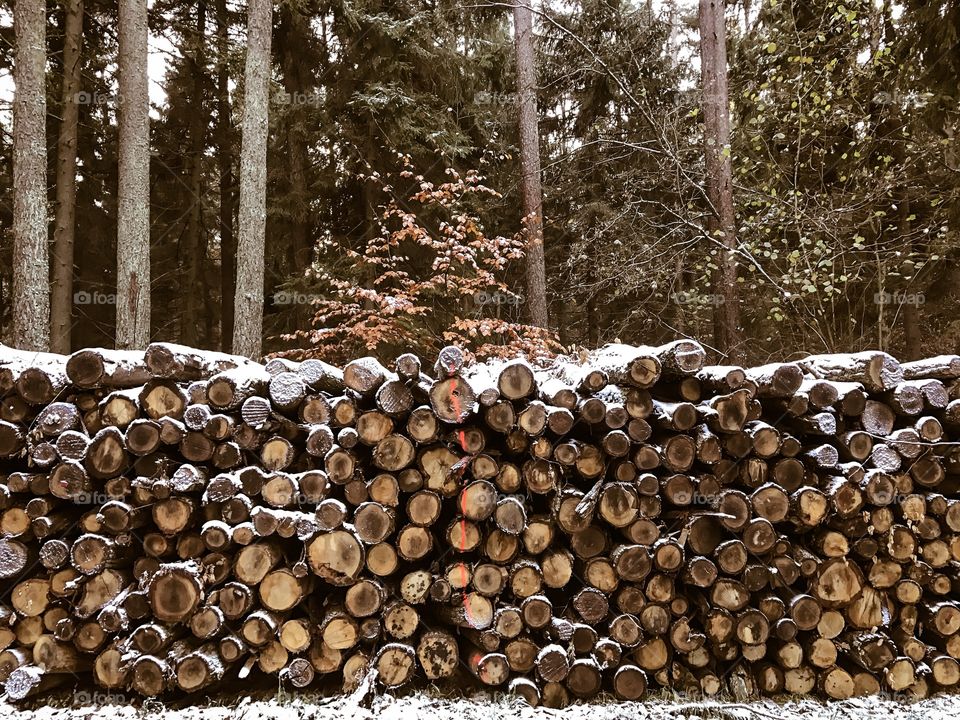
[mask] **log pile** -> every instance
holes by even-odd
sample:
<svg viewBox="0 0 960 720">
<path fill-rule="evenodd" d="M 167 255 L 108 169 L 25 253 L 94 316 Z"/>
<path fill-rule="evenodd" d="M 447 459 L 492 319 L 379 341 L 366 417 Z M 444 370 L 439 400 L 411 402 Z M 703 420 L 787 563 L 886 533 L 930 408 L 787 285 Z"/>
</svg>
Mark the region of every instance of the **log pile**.
<svg viewBox="0 0 960 720">
<path fill-rule="evenodd" d="M 89 349 L 65 357 L 0 348 L 0 680 L 15 701 L 76 681 L 153 696 L 171 692 L 212 692 L 225 680 L 272 673 L 296 689 L 333 678 L 347 691 L 373 679 L 385 688 L 465 676 L 553 708 L 606 691 L 631 700 L 656 687 L 742 697 L 783 692 L 841 698 L 883 691 L 924 696 L 960 681 L 960 356 L 901 363 L 883 352 L 822 356 L 752 368 L 706 365 L 703 347 L 687 339 L 658 347 L 607 346 L 595 352 L 535 366 L 522 359 L 467 366 L 459 349 L 446 347 L 430 368 L 409 353 L 387 366 L 368 356 L 338 368 L 316 360 L 257 362 L 158 342 L 144 352 Z"/>
</svg>

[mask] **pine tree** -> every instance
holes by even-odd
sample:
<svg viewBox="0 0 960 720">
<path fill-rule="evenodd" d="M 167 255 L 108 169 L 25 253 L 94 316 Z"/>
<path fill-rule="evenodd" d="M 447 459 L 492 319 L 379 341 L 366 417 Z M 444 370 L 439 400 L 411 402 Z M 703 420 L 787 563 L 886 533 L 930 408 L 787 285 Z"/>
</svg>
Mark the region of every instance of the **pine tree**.
<svg viewBox="0 0 960 720">
<path fill-rule="evenodd" d="M 737 237 L 734 214 L 730 141 L 730 119 L 727 83 L 727 68 L 725 6 L 724 0 L 699 0 L 699 19 L 704 119 L 704 150 L 706 169 L 707 195 L 711 206 L 706 230 L 710 238 L 720 246 L 713 283 L 714 344 L 734 363 L 742 362 L 743 355 L 738 284 Z"/>
<path fill-rule="evenodd" d="M 514 14 L 521 162 L 521 191 L 526 241 L 526 302 L 531 324 L 544 328 L 548 327 L 544 249 L 543 214 L 536 90 L 536 63 L 534 51 L 532 13 L 530 6 L 525 4 L 529 0 L 522 0 L 514 6 Z"/>
<path fill-rule="evenodd" d="M 264 300 L 264 262 L 266 207 L 266 162 L 268 127 L 272 0 L 249 0 L 244 103 L 243 107 L 237 257 L 237 278 L 233 340 L 233 353 L 257 359 L 261 353 Z"/>
<path fill-rule="evenodd" d="M 220 295 L 221 307 L 220 316 L 221 350 L 228 351 L 232 349 L 236 262 L 236 252 L 234 232 L 234 197 L 232 111 L 229 93 L 228 14 L 225 0 L 215 0 L 216 34 L 216 148 L 218 175 L 218 228 L 220 240 Z"/>
<path fill-rule="evenodd" d="M 51 295 L 51 351 L 69 354 L 71 346 L 75 232 L 76 228 L 76 192 L 77 146 L 81 84 L 81 55 L 84 6 L 82 0 L 68 0 L 65 4 L 65 19 L 61 97 L 61 123 L 57 146 L 56 203 L 53 243 Z"/>
<path fill-rule="evenodd" d="M 117 242 L 116 345 L 121 348 L 143 348 L 149 343 L 151 335 L 150 210 L 150 170 L 149 109 L 147 55 L 147 0 L 120 0 L 119 25 L 119 83 L 118 112 L 119 120 Z"/>
<path fill-rule="evenodd" d="M 16 88 L 13 112 L 13 183 L 14 191 L 13 234 L 13 342 L 22 349 L 44 351 L 49 347 L 49 296 L 47 234 L 46 152 L 45 130 L 46 108 L 45 73 L 46 49 L 46 4 L 28 0 L 16 0 L 14 7 L 15 50 L 14 79 Z"/>
</svg>

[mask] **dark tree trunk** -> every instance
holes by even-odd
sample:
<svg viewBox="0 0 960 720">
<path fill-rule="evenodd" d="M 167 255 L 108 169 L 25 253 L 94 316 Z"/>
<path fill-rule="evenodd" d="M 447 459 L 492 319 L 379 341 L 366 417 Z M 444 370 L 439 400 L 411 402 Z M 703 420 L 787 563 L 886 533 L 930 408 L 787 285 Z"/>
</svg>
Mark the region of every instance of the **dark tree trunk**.
<svg viewBox="0 0 960 720">
<path fill-rule="evenodd" d="M 197 24 L 188 61 L 192 86 L 193 108 L 190 118 L 190 152 L 189 159 L 190 175 L 188 181 L 190 209 L 188 215 L 181 259 L 184 266 L 183 277 L 183 301 L 180 325 L 182 343 L 193 346 L 198 345 L 199 329 L 199 310 L 206 295 L 206 282 L 204 268 L 206 257 L 206 243 L 201 240 L 202 225 L 203 169 L 205 145 L 205 133 L 208 123 L 204 108 L 205 48 L 206 0 L 200 0 L 197 4 Z"/>
<path fill-rule="evenodd" d="M 221 336 L 221 350 L 227 352 L 231 350 L 233 337 L 236 260 L 236 244 L 234 236 L 234 194 L 233 159 L 231 129 L 231 109 L 229 96 L 228 37 L 229 19 L 227 15 L 226 0 L 216 0 L 217 88 L 217 155 L 219 179 L 219 223 L 221 266 L 221 316 L 220 320 Z"/>
<path fill-rule="evenodd" d="M 536 91 L 536 76 L 533 40 L 532 12 L 527 0 L 523 0 L 514 6 L 515 41 L 519 103 L 519 127 L 521 154 L 521 188 L 526 244 L 526 302 L 530 324 L 544 328 L 548 327 L 542 205 L 542 195 Z"/>
<path fill-rule="evenodd" d="M 588 300 L 587 305 L 587 338 L 589 347 L 596 347 L 599 343 L 599 320 L 597 310 L 597 299 L 596 294 L 592 294 Z"/>
<path fill-rule="evenodd" d="M 742 355 L 739 298 L 737 281 L 738 267 L 736 256 L 736 231 L 733 205 L 731 164 L 729 142 L 730 125 L 727 80 L 726 35 L 723 0 L 700 0 L 699 9 L 700 41 L 704 114 L 704 147 L 706 171 L 707 195 L 712 208 L 706 231 L 721 246 L 713 281 L 714 309 L 714 343 L 732 362 L 739 362 Z"/>
<path fill-rule="evenodd" d="M 312 58 L 310 51 L 311 34 L 308 25 L 307 17 L 295 8 L 284 6 L 279 36 L 283 84 L 286 95 L 291 101 L 284 114 L 286 153 L 288 161 L 288 201 L 290 210 L 286 246 L 284 275 L 293 278 L 302 277 L 312 258 L 312 247 L 310 238 L 308 173 L 310 164 L 306 129 L 309 125 L 309 100 L 314 89 L 310 74 L 310 61 L 305 62 L 305 56 Z M 289 329 L 296 330 L 308 324 L 311 307 L 296 303 L 289 315 Z"/>
<path fill-rule="evenodd" d="M 307 181 L 309 162 L 305 123 L 306 96 L 312 89 L 302 55 L 309 38 L 306 16 L 289 7 L 284 8 L 282 66 L 284 89 L 293 102 L 286 114 L 286 141 L 289 166 L 289 184 L 292 208 L 290 243 L 288 249 L 288 269 L 296 275 L 310 261 L 310 250 L 308 212 L 309 203 Z"/>
<path fill-rule="evenodd" d="M 915 283 L 911 292 L 910 287 L 905 294 L 902 316 L 904 339 L 903 359 L 908 360 L 916 360 L 922 358 L 922 329 L 919 305 L 920 287 Z M 898 229 L 902 241 L 909 249 L 913 249 L 913 243 L 911 239 L 910 200 L 904 199 L 900 204 Z"/>
<path fill-rule="evenodd" d="M 63 57 L 63 73 L 61 99 L 61 121 L 57 149 L 56 205 L 53 245 L 51 296 L 51 351 L 68 355 L 71 350 L 72 309 L 75 231 L 78 114 L 79 107 L 77 102 L 81 79 L 80 65 L 83 21 L 83 0 L 66 0 Z"/>
<path fill-rule="evenodd" d="M 686 297 L 686 288 L 684 262 L 684 258 L 682 254 L 678 254 L 675 264 L 675 277 L 673 305 L 675 331 L 681 335 L 686 335 L 688 331 L 686 321 L 686 311 L 684 306 Z"/>
</svg>

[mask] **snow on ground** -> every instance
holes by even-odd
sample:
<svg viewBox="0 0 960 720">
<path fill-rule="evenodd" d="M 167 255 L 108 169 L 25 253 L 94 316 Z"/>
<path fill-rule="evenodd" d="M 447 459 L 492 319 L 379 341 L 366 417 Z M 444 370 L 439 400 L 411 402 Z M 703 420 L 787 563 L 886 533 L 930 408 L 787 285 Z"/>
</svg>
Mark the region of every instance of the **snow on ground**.
<svg viewBox="0 0 960 720">
<path fill-rule="evenodd" d="M 826 703 L 804 698 L 744 702 L 678 699 L 665 695 L 654 696 L 643 702 L 620 702 L 602 697 L 594 702 L 573 705 L 565 709 L 530 708 L 517 699 L 503 695 L 479 694 L 469 697 L 445 697 L 435 692 L 412 692 L 402 696 L 379 695 L 364 702 L 353 696 L 323 697 L 311 694 L 294 695 L 282 691 L 268 698 L 245 696 L 189 705 L 182 700 L 168 705 L 156 700 L 136 701 L 126 695 L 101 692 L 54 697 L 48 705 L 36 701 L 30 708 L 17 708 L 0 699 L 0 717 L 10 720 L 393 720 L 573 720 L 810 720 L 951 720 L 960 716 L 960 694 L 943 694 L 916 701 L 873 697 Z"/>
</svg>

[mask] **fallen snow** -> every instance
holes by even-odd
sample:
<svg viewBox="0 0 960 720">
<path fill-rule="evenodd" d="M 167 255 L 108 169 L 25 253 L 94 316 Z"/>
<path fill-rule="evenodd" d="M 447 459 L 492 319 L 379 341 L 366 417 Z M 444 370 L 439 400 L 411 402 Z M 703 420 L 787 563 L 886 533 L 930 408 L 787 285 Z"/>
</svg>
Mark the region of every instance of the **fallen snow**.
<svg viewBox="0 0 960 720">
<path fill-rule="evenodd" d="M 960 694 L 943 694 L 920 700 L 874 696 L 843 701 L 820 702 L 812 699 L 790 697 L 743 702 L 675 697 L 668 694 L 656 694 L 641 702 L 621 702 L 603 695 L 591 702 L 572 705 L 562 710 L 531 708 L 518 699 L 501 694 L 479 693 L 470 697 L 456 696 L 445 697 L 434 689 L 421 692 L 414 691 L 398 697 L 380 694 L 364 702 L 357 696 L 324 697 L 311 693 L 294 694 L 281 690 L 268 697 L 243 695 L 189 705 L 182 699 L 167 703 L 155 699 L 139 700 L 115 691 L 83 692 L 52 699 L 48 706 L 35 701 L 31 709 L 21 709 L 0 700 L 0 715 L 11 720 L 89 720 L 96 716 L 119 720 L 388 720 L 499 720 L 506 717 L 521 720 L 808 720 L 815 717 L 830 720 L 946 720 L 960 713 Z"/>
</svg>

